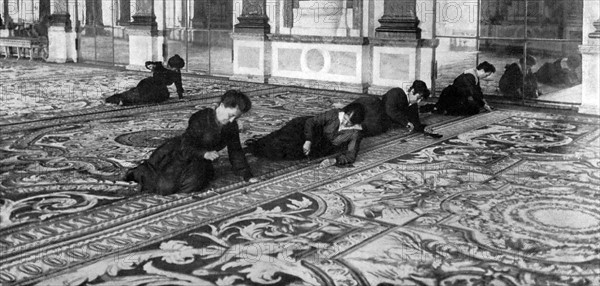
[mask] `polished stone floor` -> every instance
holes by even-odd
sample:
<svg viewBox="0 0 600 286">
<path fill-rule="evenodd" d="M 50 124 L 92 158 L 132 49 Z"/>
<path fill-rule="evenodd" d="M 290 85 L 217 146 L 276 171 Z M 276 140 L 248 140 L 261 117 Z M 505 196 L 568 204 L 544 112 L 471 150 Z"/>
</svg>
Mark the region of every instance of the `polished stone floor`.
<svg viewBox="0 0 600 286">
<path fill-rule="evenodd" d="M 218 180 L 203 194 L 161 196 L 137 193 L 136 184 L 119 181 L 125 169 L 142 161 L 164 140 L 183 131 L 191 114 L 201 108 L 213 106 L 225 89 L 238 88 L 252 97 L 253 111 L 241 118 L 242 140 L 274 130 L 295 116 L 317 113 L 357 98 L 355 94 L 236 82 L 204 77 L 185 76 L 186 99 L 145 107 L 134 108 L 104 105 L 102 99 L 143 77 L 144 73 L 68 64 L 1 62 L 4 77 L 0 123 L 0 281 L 4 285 L 456 285 L 600 285 L 600 118 L 547 110 L 505 108 L 467 118 L 423 114 L 430 130 L 445 135 L 438 140 L 398 129 L 363 141 L 357 162 L 350 167 L 318 167 L 319 161 L 271 162 L 249 156 L 249 163 L 261 181 L 251 185 L 232 175 L 225 160 L 217 164 Z M 25 89 L 33 83 L 39 84 L 41 93 Z M 62 86 L 69 86 L 68 96 L 64 96 Z"/>
</svg>

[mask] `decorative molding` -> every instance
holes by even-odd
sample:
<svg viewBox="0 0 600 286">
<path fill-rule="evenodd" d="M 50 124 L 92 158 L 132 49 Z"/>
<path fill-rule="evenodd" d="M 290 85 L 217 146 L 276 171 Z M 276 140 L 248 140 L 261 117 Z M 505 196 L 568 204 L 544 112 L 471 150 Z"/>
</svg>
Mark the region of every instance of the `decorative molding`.
<svg viewBox="0 0 600 286">
<path fill-rule="evenodd" d="M 439 44 L 439 39 L 412 39 L 414 40 L 406 39 L 401 39 L 395 38 L 397 39 L 387 38 L 370 38 L 370 42 L 372 46 L 383 46 L 404 47 L 408 47 L 431 48 L 436 48 Z"/>
<path fill-rule="evenodd" d="M 230 33 L 230 35 L 233 40 L 240 40 L 261 41 L 265 41 L 269 40 L 269 35 L 271 34 L 253 33 L 247 33 L 234 32 Z"/>
<path fill-rule="evenodd" d="M 133 24 L 133 21 L 126 29 L 129 35 L 132 36 L 158 36 L 158 31 L 156 23 L 153 25 L 145 25 Z"/>
<path fill-rule="evenodd" d="M 151 15 L 134 15 L 132 16 L 133 20 L 130 24 L 130 25 L 135 26 L 157 26 L 156 17 L 157 16 Z"/>
<path fill-rule="evenodd" d="M 271 41 L 285 42 L 296 43 L 308 43 L 331 44 L 358 45 L 369 45 L 369 37 L 347 37 L 325 36 L 299 35 L 291 35 L 275 34 L 267 35 Z"/>
<path fill-rule="evenodd" d="M 343 82 L 338 82 L 319 80 L 292 78 L 275 76 L 271 76 L 268 81 L 269 84 L 283 85 L 288 86 L 297 86 L 306 88 L 329 89 L 329 90 L 342 91 L 356 93 L 366 93 L 369 85 L 368 83 L 360 83 L 362 84 Z"/>
</svg>

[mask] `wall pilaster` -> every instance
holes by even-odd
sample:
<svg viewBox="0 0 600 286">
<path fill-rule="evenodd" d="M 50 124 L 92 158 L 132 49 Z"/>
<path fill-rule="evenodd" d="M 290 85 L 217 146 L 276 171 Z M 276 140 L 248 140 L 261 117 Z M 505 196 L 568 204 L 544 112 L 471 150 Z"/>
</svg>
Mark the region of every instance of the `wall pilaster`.
<svg viewBox="0 0 600 286">
<path fill-rule="evenodd" d="M 145 70 L 145 61 L 163 61 L 164 57 L 163 51 L 164 37 L 158 35 L 158 29 L 156 19 L 154 12 L 154 0 L 136 0 L 136 10 L 132 16 L 133 20 L 127 28 L 129 36 L 129 62 L 128 69 L 137 70 Z"/>
<path fill-rule="evenodd" d="M 584 1 L 584 6 L 583 25 L 582 29 L 584 38 L 582 44 L 579 48 L 582 56 L 582 102 L 579 111 L 580 113 L 600 115 L 600 2 L 595 0 Z"/>
<path fill-rule="evenodd" d="M 419 22 L 415 12 L 416 6 L 416 0 L 384 0 L 384 15 L 379 19 L 380 27 L 376 28 L 376 37 L 381 38 L 421 39 L 421 31 L 418 26 Z"/>
<path fill-rule="evenodd" d="M 70 61 L 77 62 L 76 41 L 76 35 L 72 28 L 70 16 L 68 8 L 68 0 L 53 0 L 51 7 L 50 26 L 48 30 L 48 58 L 46 61 L 50 62 L 63 63 Z"/>
</svg>

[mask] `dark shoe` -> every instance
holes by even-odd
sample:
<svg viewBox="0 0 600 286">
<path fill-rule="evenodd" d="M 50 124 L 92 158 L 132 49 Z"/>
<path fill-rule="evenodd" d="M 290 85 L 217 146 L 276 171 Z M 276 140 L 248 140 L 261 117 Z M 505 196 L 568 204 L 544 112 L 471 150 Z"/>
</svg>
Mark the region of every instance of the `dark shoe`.
<svg viewBox="0 0 600 286">
<path fill-rule="evenodd" d="M 116 94 L 114 95 L 109 97 L 105 99 L 106 104 L 107 103 L 114 104 L 120 104 L 121 101 L 120 94 Z"/>
<path fill-rule="evenodd" d="M 135 178 L 134 173 L 132 169 L 131 169 L 127 171 L 123 179 L 123 180 L 128 182 L 132 182 L 136 181 Z"/>
<path fill-rule="evenodd" d="M 421 125 L 416 126 L 413 131 L 416 132 L 424 132 L 424 130 L 427 125 L 423 124 L 419 124 Z"/>
</svg>

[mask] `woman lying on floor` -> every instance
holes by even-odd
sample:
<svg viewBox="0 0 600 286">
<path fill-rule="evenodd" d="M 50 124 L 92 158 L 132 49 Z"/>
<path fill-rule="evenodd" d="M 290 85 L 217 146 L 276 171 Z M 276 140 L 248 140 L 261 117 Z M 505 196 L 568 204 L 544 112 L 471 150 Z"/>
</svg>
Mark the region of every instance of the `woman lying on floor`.
<svg viewBox="0 0 600 286">
<path fill-rule="evenodd" d="M 342 151 L 335 159 L 335 165 L 344 165 L 353 163 L 356 159 L 362 137 L 362 131 L 361 123 L 364 119 L 365 113 L 363 106 L 357 103 L 352 103 L 341 109 L 333 109 L 314 116 L 306 116 L 294 118 L 280 129 L 260 138 L 246 141 L 249 151 L 259 157 L 263 157 L 274 160 L 296 160 L 306 158 L 321 158 Z"/>
<path fill-rule="evenodd" d="M 141 191 L 165 195 L 176 193 L 201 192 L 214 177 L 213 161 L 219 157 L 218 151 L 226 147 L 229 154 L 229 160 L 236 174 L 242 176 L 245 181 L 256 182 L 257 180 L 253 178 L 239 139 L 239 129 L 236 119 L 251 109 L 251 100 L 241 92 L 229 89 L 222 97 L 216 109 L 205 108 L 195 113 L 190 117 L 188 127 L 183 135 L 172 138 L 156 149 L 148 160 L 127 172 L 125 181 L 134 181 L 140 184 Z"/>
<path fill-rule="evenodd" d="M 390 128 L 398 126 L 408 128 L 410 132 L 418 132 L 436 138 L 440 138 L 443 136 L 438 134 L 427 132 L 425 130 L 426 125 L 421 123 L 419 115 L 419 101 L 429 98 L 430 92 L 425 82 L 416 79 L 406 93 L 402 88 L 397 87 L 391 89 L 384 94 L 381 99 L 374 96 L 366 96 L 358 98 L 354 102 L 362 105 L 365 109 L 365 119 L 362 124 L 363 132 L 366 136 L 375 136 L 384 133 Z"/>
<path fill-rule="evenodd" d="M 131 105 L 149 104 L 158 103 L 168 100 L 170 96 L 168 86 L 174 83 L 176 88 L 179 99 L 183 98 L 184 89 L 183 89 L 180 69 L 185 66 L 185 62 L 180 56 L 176 54 L 168 60 L 166 69 L 161 62 L 153 62 L 149 61 L 145 63 L 146 68 L 151 70 L 153 73 L 152 77 L 148 77 L 140 81 L 137 86 L 130 89 L 122 93 L 118 93 L 105 99 L 106 103 L 118 104 L 126 106 Z"/>
</svg>

